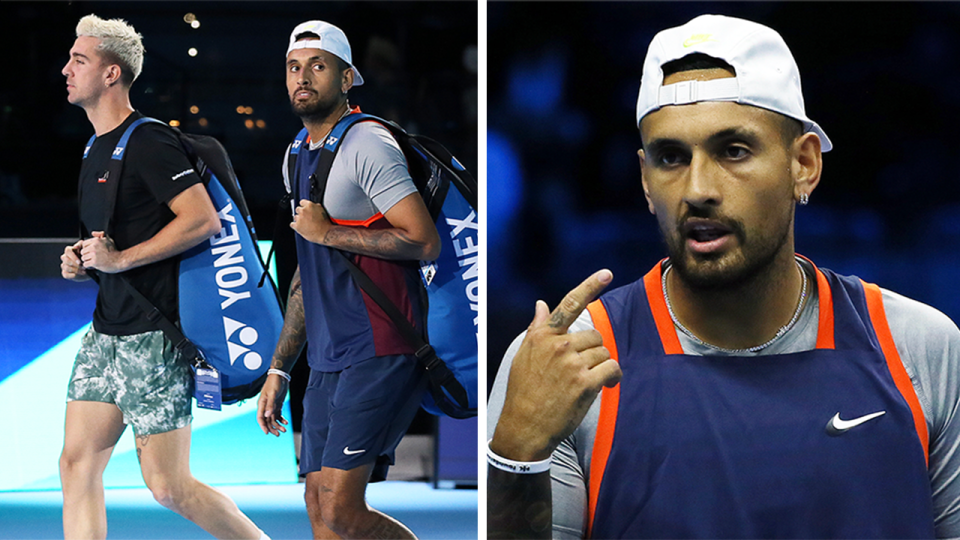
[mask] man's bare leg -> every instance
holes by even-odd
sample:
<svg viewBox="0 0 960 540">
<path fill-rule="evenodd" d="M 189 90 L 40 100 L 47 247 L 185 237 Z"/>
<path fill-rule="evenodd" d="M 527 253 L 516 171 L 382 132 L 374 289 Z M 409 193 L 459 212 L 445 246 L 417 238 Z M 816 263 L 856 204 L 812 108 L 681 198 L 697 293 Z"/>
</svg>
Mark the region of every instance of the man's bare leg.
<svg viewBox="0 0 960 540">
<path fill-rule="evenodd" d="M 305 492 L 304 496 L 308 515 L 311 525 L 314 540 L 336 540 L 342 538 L 325 525 L 323 519 L 320 504 L 320 471 L 307 474 L 305 480 Z"/>
<path fill-rule="evenodd" d="M 259 539 L 262 533 L 255 524 L 241 512 L 233 501 L 222 493 L 194 478 L 189 470 L 189 455 L 191 434 L 190 425 L 161 434 L 136 436 L 137 452 L 145 482 L 159 503 L 195 523 L 213 536 L 223 539 Z"/>
<path fill-rule="evenodd" d="M 306 501 L 315 539 L 341 538 L 348 539 L 417 539 L 408 528 L 398 521 L 368 506 L 365 500 L 365 491 L 373 466 L 370 464 L 347 470 L 323 468 L 318 472 L 308 473 L 306 481 Z"/>
<path fill-rule="evenodd" d="M 120 410 L 113 404 L 90 401 L 70 401 L 66 407 L 64 445 L 60 459 L 60 473 L 63 497 L 63 526 L 65 539 L 102 539 L 106 537 L 107 527 L 102 476 L 113 450 L 125 427 Z"/>
</svg>

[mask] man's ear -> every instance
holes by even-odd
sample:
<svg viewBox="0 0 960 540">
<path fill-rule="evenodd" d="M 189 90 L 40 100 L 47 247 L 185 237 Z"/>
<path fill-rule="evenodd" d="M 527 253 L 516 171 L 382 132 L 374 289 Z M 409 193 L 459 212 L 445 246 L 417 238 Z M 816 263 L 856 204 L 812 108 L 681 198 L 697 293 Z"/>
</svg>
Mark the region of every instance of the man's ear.
<svg viewBox="0 0 960 540">
<path fill-rule="evenodd" d="M 348 68 L 342 72 L 341 90 L 342 94 L 346 94 L 352 87 L 354 82 L 354 72 L 352 68 Z"/>
<path fill-rule="evenodd" d="M 122 70 L 118 64 L 112 64 L 106 67 L 104 77 L 104 81 L 107 87 L 114 85 L 121 79 L 122 74 Z"/>
<path fill-rule="evenodd" d="M 791 172 L 794 182 L 794 195 L 796 200 L 801 200 L 805 194 L 808 199 L 820 181 L 823 164 L 821 146 L 821 142 L 818 135 L 812 132 L 807 132 L 796 139 L 791 148 Z"/>
<path fill-rule="evenodd" d="M 645 172 L 646 163 L 644 150 L 641 148 L 637 153 L 639 157 L 641 173 L 641 182 L 645 198 L 648 204 L 648 209 L 652 215 L 657 215 L 650 195 L 649 186 Z"/>
</svg>

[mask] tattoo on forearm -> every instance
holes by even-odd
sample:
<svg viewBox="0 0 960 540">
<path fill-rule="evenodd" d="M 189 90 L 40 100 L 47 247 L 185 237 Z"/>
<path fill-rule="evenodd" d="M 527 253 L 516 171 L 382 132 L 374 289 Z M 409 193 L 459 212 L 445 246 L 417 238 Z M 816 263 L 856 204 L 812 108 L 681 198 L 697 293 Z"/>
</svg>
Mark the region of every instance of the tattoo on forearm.
<svg viewBox="0 0 960 540">
<path fill-rule="evenodd" d="M 334 226 L 324 235 L 323 244 L 354 253 L 386 259 L 405 260 L 415 260 L 421 258 L 424 246 L 409 237 L 404 231 L 395 228 L 389 229 L 363 229 L 352 227 Z"/>
<path fill-rule="evenodd" d="M 299 356 L 306 341 L 306 331 L 300 273 L 299 267 L 293 277 L 290 288 L 284 322 L 271 365 L 272 368 L 281 369 L 288 371 Z"/>
<path fill-rule="evenodd" d="M 488 496 L 487 535 L 488 539 L 550 538 L 552 529 L 552 510 L 550 472 L 528 475 L 514 474 L 492 467 L 488 467 Z"/>
</svg>

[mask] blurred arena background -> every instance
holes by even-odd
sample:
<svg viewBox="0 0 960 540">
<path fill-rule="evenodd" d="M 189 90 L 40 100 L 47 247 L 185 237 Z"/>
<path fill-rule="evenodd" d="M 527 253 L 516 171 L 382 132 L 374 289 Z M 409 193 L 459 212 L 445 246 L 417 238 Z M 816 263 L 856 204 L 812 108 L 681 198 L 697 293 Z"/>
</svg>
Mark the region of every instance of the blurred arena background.
<svg viewBox="0 0 960 540">
<path fill-rule="evenodd" d="M 284 58 L 290 31 L 301 21 L 320 18 L 340 26 L 350 38 L 354 60 L 367 82 L 350 92 L 350 102 L 368 112 L 398 122 L 410 132 L 424 134 L 444 143 L 470 171 L 476 171 L 477 61 L 477 5 L 471 2 L 149 2 L 2 2 L 2 46 L 12 52 L 0 97 L 0 237 L 66 237 L 77 235 L 76 185 L 82 147 L 93 131 L 81 109 L 66 103 L 65 78 L 60 74 L 74 40 L 76 22 L 90 12 L 104 18 L 123 17 L 141 33 L 146 51 L 143 72 L 130 91 L 133 106 L 148 116 L 179 123 L 182 130 L 216 136 L 229 151 L 262 238 L 270 239 L 277 202 L 283 194 L 280 170 L 284 149 L 303 125 L 290 111 L 284 81 Z"/>
<path fill-rule="evenodd" d="M 294 265 L 293 232 L 283 223 L 275 230 L 277 204 L 284 192 L 280 172 L 284 150 L 303 124 L 291 113 L 284 82 L 284 56 L 290 31 L 304 20 L 322 19 L 341 27 L 351 40 L 354 61 L 367 83 L 349 92 L 351 104 L 442 142 L 475 175 L 477 170 L 477 2 L 7 2 L 0 3 L 0 42 L 8 53 L 7 73 L 0 88 L 0 410 L 25 410 L 8 428 L 0 464 L 0 509 L 0 538 L 35 538 L 61 535 L 57 497 L 8 490 L 58 490 L 57 461 L 61 444 L 66 383 L 79 340 L 93 313 L 96 285 L 69 283 L 59 277 L 59 253 L 78 236 L 76 188 L 83 146 L 93 131 L 82 109 L 67 104 L 62 69 L 74 40 L 77 20 L 87 14 L 128 20 L 142 36 L 146 52 L 143 72 L 130 91 L 133 106 L 145 114 L 178 125 L 183 131 L 216 136 L 229 151 L 261 240 L 276 241 L 278 281 L 284 297 Z M 371 489 L 371 504 L 397 516 L 423 536 L 437 538 L 476 538 L 476 421 L 439 420 L 423 413 L 411 428 L 388 486 Z M 260 514 L 273 538 L 306 537 L 310 534 L 296 473 L 292 436 L 266 438 L 255 424 L 255 400 L 214 413 L 195 410 L 193 465 L 195 476 L 218 486 L 232 485 L 234 495 L 248 502 L 251 516 Z M 111 520 L 111 534 L 121 537 L 157 536 L 136 523 L 158 523 L 165 537 L 196 537 L 199 530 L 155 504 L 148 494 L 123 491 L 107 497 L 119 520 Z M 108 488 L 143 487 L 128 429 L 104 477 Z M 244 486 L 278 484 L 281 491 L 243 492 Z"/>
<path fill-rule="evenodd" d="M 960 321 L 960 185 L 955 160 L 960 140 L 955 121 L 960 117 L 960 3 L 843 2 L 610 2 L 510 3 L 492 2 L 488 4 L 488 282 L 488 388 L 508 344 L 529 324 L 538 297 L 554 307 L 568 290 L 598 268 L 612 268 L 616 287 L 636 280 L 666 254 L 653 216 L 648 213 L 641 189 L 637 152 L 641 143 L 634 119 L 643 58 L 654 34 L 706 12 L 741 17 L 765 24 L 780 32 L 799 64 L 808 115 L 822 126 L 835 145 L 825 156 L 823 177 L 808 206 L 797 209 L 796 249 L 820 265 L 868 280 L 937 308 Z"/>
</svg>

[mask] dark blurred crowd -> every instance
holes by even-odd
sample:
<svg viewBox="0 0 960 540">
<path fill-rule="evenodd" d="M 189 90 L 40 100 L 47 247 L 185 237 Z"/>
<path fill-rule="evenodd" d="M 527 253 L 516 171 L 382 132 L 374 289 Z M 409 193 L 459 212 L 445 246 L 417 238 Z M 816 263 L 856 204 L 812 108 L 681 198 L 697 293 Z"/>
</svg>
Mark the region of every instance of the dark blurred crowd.
<svg viewBox="0 0 960 540">
<path fill-rule="evenodd" d="M 76 186 L 82 149 L 92 131 L 81 109 L 67 105 L 64 78 L 60 73 L 75 38 L 75 23 L 85 14 L 127 19 L 142 35 L 146 52 L 143 72 L 131 90 L 132 105 L 146 115 L 177 122 L 184 131 L 214 135 L 227 147 L 262 238 L 272 234 L 276 204 L 283 192 L 280 170 L 284 149 L 303 125 L 290 111 L 284 81 L 284 54 L 291 29 L 304 20 L 324 19 L 343 28 L 352 43 L 354 61 L 367 82 L 350 93 L 350 102 L 366 111 L 398 122 L 410 132 L 424 134 L 444 143 L 473 173 L 477 168 L 477 5 L 469 2 L 114 2 L 4 2 L 0 6 L 0 39 L 10 54 L 0 94 L 0 237 L 68 237 L 77 235 Z"/>
</svg>

